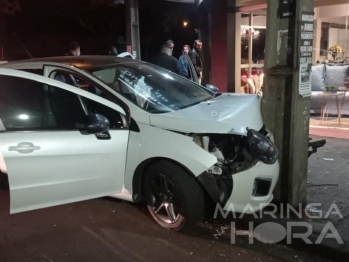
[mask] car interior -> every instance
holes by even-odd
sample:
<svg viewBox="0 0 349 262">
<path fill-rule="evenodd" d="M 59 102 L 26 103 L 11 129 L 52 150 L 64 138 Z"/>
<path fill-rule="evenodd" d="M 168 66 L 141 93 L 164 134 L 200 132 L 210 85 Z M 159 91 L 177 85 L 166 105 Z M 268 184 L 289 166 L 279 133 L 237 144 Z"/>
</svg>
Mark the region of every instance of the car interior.
<svg viewBox="0 0 349 262">
<path fill-rule="evenodd" d="M 58 81 L 77 87 L 84 90 L 101 97 L 110 101 L 114 101 L 109 97 L 109 95 L 105 93 L 100 89 L 96 87 L 92 84 L 83 79 L 72 74 L 68 72 L 59 70 L 55 70 L 50 74 L 50 78 L 52 78 Z M 80 97 L 82 103 L 83 103 L 89 114 L 93 114 L 98 113 L 103 115 L 109 119 L 111 128 L 121 129 L 124 128 L 125 122 L 121 115 L 122 114 L 117 114 L 117 116 L 113 113 L 112 109 L 108 109 L 107 107 L 103 106 L 98 103 L 91 100 Z"/>
</svg>

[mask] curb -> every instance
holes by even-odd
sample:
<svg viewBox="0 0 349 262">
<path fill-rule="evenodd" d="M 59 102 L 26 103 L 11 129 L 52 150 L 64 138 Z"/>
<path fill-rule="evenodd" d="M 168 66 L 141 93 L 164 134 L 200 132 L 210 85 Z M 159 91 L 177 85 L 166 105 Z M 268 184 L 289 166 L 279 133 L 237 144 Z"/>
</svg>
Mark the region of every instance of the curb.
<svg viewBox="0 0 349 262">
<path fill-rule="evenodd" d="M 321 126 L 312 125 L 308 126 L 312 129 L 328 129 L 338 131 L 349 131 L 349 128 L 339 127 L 322 126 Z"/>
<path fill-rule="evenodd" d="M 338 138 L 345 139 L 349 139 L 349 128 L 332 127 L 320 126 L 316 126 L 310 125 L 309 134 L 312 135 L 326 137 Z"/>
</svg>

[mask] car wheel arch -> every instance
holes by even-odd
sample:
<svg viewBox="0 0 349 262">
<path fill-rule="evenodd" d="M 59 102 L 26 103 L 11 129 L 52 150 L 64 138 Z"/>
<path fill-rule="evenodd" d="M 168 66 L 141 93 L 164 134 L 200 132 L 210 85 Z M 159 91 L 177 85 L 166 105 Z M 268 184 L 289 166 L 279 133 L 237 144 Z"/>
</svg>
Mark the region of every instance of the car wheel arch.
<svg viewBox="0 0 349 262">
<path fill-rule="evenodd" d="M 132 181 L 132 196 L 134 203 L 138 203 L 143 201 L 143 179 L 148 167 L 152 165 L 161 161 L 167 161 L 179 166 L 180 167 L 184 169 L 192 178 L 196 179 L 197 177 L 184 165 L 179 162 L 169 158 L 161 157 L 155 157 L 144 160 L 142 163 L 139 164 L 135 170 Z"/>
</svg>

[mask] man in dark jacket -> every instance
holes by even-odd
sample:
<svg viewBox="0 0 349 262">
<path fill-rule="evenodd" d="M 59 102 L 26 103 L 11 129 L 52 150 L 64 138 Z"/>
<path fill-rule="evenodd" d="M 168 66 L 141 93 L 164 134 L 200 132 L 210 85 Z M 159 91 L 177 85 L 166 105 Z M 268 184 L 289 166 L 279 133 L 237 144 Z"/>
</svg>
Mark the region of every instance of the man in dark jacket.
<svg viewBox="0 0 349 262">
<path fill-rule="evenodd" d="M 117 50 L 115 46 L 111 46 L 109 49 L 109 55 L 113 56 L 117 56 L 118 54 Z"/>
<path fill-rule="evenodd" d="M 189 54 L 190 57 L 194 66 L 198 77 L 199 83 L 200 85 L 201 83 L 202 78 L 203 64 L 201 59 L 202 41 L 200 40 L 196 40 L 194 43 L 194 47 L 190 53 Z"/>
<path fill-rule="evenodd" d="M 73 42 L 71 43 L 70 44 L 69 49 L 67 53 L 66 52 L 65 56 L 80 56 L 81 52 L 80 51 L 80 46 L 77 42 Z"/>
<path fill-rule="evenodd" d="M 149 62 L 158 66 L 162 67 L 179 75 L 182 75 L 182 71 L 178 60 L 172 56 L 172 50 L 168 47 L 165 45 L 163 45 L 160 50 L 160 53 L 155 56 L 156 57 L 151 58 Z"/>
<path fill-rule="evenodd" d="M 165 44 L 165 45 L 171 49 L 172 51 L 173 54 L 174 46 L 174 42 L 171 40 L 167 40 Z"/>
</svg>

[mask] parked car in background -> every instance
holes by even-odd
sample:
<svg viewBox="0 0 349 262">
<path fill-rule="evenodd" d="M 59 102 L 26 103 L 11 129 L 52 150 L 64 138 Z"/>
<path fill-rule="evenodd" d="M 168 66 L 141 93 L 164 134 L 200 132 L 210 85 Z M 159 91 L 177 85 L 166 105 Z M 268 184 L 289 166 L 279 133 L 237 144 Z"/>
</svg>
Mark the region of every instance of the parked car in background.
<svg viewBox="0 0 349 262">
<path fill-rule="evenodd" d="M 7 63 L 0 68 L 0 147 L 3 157 L 1 172 L 8 173 L 11 198 L 11 212 L 14 213 L 105 196 L 110 196 L 134 202 L 144 202 L 157 223 L 165 228 L 177 231 L 200 220 L 208 200 L 220 205 L 225 210 L 231 210 L 233 204 L 235 212 L 248 212 L 247 205 L 257 211 L 273 199 L 273 191 L 279 175 L 278 153 L 273 143 L 273 136 L 263 125 L 260 109 L 260 97 L 253 95 L 218 93 L 154 65 L 131 59 L 106 56 L 81 56 L 48 58 Z"/>
<path fill-rule="evenodd" d="M 128 52 L 123 52 L 119 54 L 118 53 L 117 57 L 124 58 L 126 58 L 135 59 L 133 55 Z"/>
</svg>

